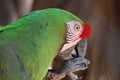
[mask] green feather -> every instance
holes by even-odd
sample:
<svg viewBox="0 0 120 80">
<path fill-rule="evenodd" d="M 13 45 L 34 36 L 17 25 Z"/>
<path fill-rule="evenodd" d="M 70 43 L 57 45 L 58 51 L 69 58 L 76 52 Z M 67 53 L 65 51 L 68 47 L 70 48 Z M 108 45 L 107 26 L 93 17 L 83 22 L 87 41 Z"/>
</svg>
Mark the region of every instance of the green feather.
<svg viewBox="0 0 120 80">
<path fill-rule="evenodd" d="M 65 41 L 65 36 L 66 32 L 65 23 L 72 20 L 80 21 L 82 23 L 84 22 L 72 14 L 64 10 L 52 8 L 53 9 L 46 9 L 33 12 L 10 24 L 4 27 L 0 28 L 0 80 L 5 80 L 3 79 L 12 80 L 43 80 L 47 72 L 49 66 L 54 58 L 59 52 L 61 48 Z"/>
</svg>

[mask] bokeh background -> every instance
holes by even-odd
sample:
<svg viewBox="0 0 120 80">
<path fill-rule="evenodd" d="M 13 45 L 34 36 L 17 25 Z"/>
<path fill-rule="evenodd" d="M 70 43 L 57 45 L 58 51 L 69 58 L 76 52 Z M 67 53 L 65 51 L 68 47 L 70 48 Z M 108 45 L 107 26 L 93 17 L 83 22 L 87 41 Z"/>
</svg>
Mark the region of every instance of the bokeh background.
<svg viewBox="0 0 120 80">
<path fill-rule="evenodd" d="M 35 10 L 53 7 L 58 8 L 64 9 L 69 11 L 73 13 L 84 20 L 91 24 L 92 28 L 92 35 L 88 40 L 88 48 L 86 57 L 87 57 L 90 59 L 91 63 L 88 69 L 82 72 L 83 79 L 81 80 L 120 80 L 120 0 L 0 0 L 0 25 L 3 26 L 8 24 L 14 21 L 24 15 L 30 12 Z M 71 80 L 66 78 L 65 78 L 64 80 Z"/>
</svg>

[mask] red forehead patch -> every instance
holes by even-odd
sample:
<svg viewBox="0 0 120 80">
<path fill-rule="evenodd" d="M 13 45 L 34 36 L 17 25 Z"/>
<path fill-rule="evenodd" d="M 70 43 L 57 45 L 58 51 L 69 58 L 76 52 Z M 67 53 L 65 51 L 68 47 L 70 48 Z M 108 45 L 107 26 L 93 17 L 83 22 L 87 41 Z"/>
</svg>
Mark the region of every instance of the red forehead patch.
<svg viewBox="0 0 120 80">
<path fill-rule="evenodd" d="M 84 23 L 83 27 L 83 31 L 81 35 L 80 34 L 80 38 L 84 39 L 88 38 L 91 34 L 92 30 L 90 25 L 88 23 Z"/>
</svg>

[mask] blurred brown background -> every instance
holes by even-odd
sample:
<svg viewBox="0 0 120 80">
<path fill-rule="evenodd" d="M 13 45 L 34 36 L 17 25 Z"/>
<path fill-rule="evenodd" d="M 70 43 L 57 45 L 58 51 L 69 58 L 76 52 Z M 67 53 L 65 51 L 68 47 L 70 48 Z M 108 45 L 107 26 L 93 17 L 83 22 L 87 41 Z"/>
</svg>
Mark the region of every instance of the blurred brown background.
<svg viewBox="0 0 120 80">
<path fill-rule="evenodd" d="M 35 10 L 53 7 L 55 7 L 67 10 L 73 13 L 84 20 L 91 24 L 93 30 L 92 32 L 92 36 L 89 38 L 88 43 L 88 47 L 87 56 L 91 61 L 91 63 L 88 69 L 83 72 L 83 79 L 81 80 L 120 80 L 120 69 L 119 71 L 120 65 L 120 0 L 0 0 L 0 25 L 6 25 L 14 21 L 18 18 L 30 12 Z M 63 79 L 66 80 L 68 79 Z"/>
</svg>

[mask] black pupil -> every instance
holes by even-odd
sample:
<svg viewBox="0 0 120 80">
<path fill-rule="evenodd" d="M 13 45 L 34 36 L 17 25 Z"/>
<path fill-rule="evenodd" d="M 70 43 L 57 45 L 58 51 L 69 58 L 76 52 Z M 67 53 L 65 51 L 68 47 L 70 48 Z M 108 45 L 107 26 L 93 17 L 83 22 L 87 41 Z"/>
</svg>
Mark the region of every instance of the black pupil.
<svg viewBox="0 0 120 80">
<path fill-rule="evenodd" d="M 76 28 L 77 29 L 79 29 L 78 25 Z"/>
<path fill-rule="evenodd" d="M 77 29 L 79 29 L 78 26 Z"/>
</svg>

